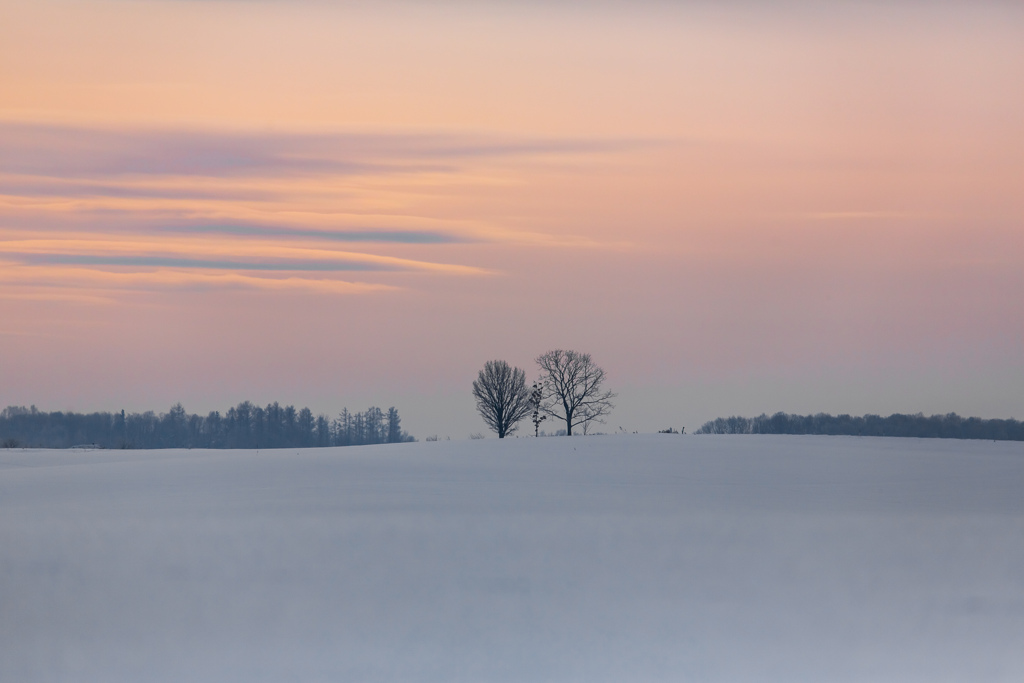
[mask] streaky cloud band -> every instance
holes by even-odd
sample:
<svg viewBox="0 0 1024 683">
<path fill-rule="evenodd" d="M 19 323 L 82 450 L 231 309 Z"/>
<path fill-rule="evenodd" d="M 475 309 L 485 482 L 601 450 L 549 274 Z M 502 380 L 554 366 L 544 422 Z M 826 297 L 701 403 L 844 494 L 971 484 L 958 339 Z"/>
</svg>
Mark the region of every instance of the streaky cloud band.
<svg viewBox="0 0 1024 683">
<path fill-rule="evenodd" d="M 55 178 L 105 178 L 121 176 L 173 176 L 218 177 L 313 175 L 357 175 L 418 172 L 451 172 L 465 159 L 501 159 L 550 155 L 584 155 L 615 152 L 661 143 L 665 141 L 632 139 L 540 138 L 493 135 L 467 135 L 436 133 L 266 133 L 177 129 L 110 129 L 0 121 L 0 173 Z"/>
<path fill-rule="evenodd" d="M 455 234 L 436 231 L 394 230 L 385 229 L 333 230 L 298 229 L 282 227 L 247 225 L 172 225 L 159 227 L 161 231 L 176 233 L 230 235 L 252 237 L 273 237 L 319 239 L 332 241 L 356 243 L 444 244 L 465 243 L 475 241 Z"/>
<path fill-rule="evenodd" d="M 132 267 L 164 267 L 190 269 L 201 269 L 247 271 L 314 271 L 326 272 L 339 271 L 396 271 L 404 269 L 395 265 L 369 262 L 321 260 L 286 260 L 266 262 L 222 260 L 211 260 L 188 258 L 156 256 L 120 256 L 81 254 L 49 254 L 7 254 L 7 258 L 14 258 L 26 264 L 35 265 L 123 266 Z"/>
</svg>

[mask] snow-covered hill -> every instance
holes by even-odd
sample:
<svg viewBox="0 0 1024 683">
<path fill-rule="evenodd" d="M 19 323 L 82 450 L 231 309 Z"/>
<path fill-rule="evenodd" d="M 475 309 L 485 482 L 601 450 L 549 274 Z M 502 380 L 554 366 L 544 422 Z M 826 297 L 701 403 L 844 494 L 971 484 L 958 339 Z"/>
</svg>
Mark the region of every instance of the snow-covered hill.
<svg viewBox="0 0 1024 683">
<path fill-rule="evenodd" d="M 873 681 L 1024 681 L 1024 445 L 1017 443 L 830 437 L 652 435 L 441 442 L 301 451 L 0 451 L 0 681 L 246 681 Z"/>
</svg>

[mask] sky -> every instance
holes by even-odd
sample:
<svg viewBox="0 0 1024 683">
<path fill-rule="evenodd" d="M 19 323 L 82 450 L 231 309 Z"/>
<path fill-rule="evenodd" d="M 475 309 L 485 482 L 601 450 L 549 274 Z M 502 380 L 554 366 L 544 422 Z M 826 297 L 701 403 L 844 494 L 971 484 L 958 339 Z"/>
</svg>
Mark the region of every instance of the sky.
<svg viewBox="0 0 1024 683">
<path fill-rule="evenodd" d="M 693 428 L 717 416 L 766 412 L 937 413 L 1024 418 L 1024 50 L 1024 7 L 1017 3 L 729 2 L 379 2 L 0 0 L 0 405 L 36 405 L 43 410 L 165 410 L 180 400 L 190 412 L 222 411 L 243 400 L 309 405 L 317 413 L 395 405 L 413 435 L 463 438 L 487 430 L 473 409 L 470 384 L 487 359 L 505 359 L 535 377 L 537 355 L 557 347 L 592 353 L 619 397 L 604 431 Z"/>
</svg>

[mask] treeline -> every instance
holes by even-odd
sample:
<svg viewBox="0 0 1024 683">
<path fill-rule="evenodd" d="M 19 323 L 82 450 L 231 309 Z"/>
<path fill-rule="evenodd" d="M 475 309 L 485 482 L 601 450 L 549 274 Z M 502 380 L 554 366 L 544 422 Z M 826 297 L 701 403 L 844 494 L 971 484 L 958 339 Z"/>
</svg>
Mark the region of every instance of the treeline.
<svg viewBox="0 0 1024 683">
<path fill-rule="evenodd" d="M 105 448 L 287 448 L 360 445 L 414 441 L 401 427 L 400 416 L 394 406 L 385 411 L 373 406 L 362 412 L 351 413 L 346 408 L 334 420 L 325 415 L 314 415 L 308 407 L 296 410 L 294 406 L 280 406 L 277 402 L 261 407 L 246 401 L 222 414 L 216 410 L 205 416 L 187 413 L 179 402 L 166 413 L 106 413 L 41 412 L 35 408 L 9 407 L 0 412 L 0 447 L 21 447 L 66 448 L 81 445 L 93 445 Z"/>
<path fill-rule="evenodd" d="M 870 415 L 860 416 L 820 414 L 803 416 L 780 412 L 770 416 L 763 414 L 755 418 L 736 417 L 720 418 L 705 423 L 695 434 L 779 434 L 802 435 L 843 435 L 1002 440 L 1024 440 L 1024 422 L 1011 419 L 984 419 L 975 417 L 963 418 L 955 413 L 927 417 L 920 413 L 914 415 L 896 414 L 885 417 Z"/>
</svg>

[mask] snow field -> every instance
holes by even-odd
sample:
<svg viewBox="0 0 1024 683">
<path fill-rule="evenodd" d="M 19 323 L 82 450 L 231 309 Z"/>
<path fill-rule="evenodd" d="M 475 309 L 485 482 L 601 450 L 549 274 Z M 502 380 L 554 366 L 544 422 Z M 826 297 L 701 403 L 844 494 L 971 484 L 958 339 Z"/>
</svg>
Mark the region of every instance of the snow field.
<svg viewBox="0 0 1024 683">
<path fill-rule="evenodd" d="M 439 442 L 299 451 L 0 451 L 0 681 L 929 681 L 1024 681 L 1024 443 L 835 437 L 626 435 L 620 436 Z"/>
</svg>

